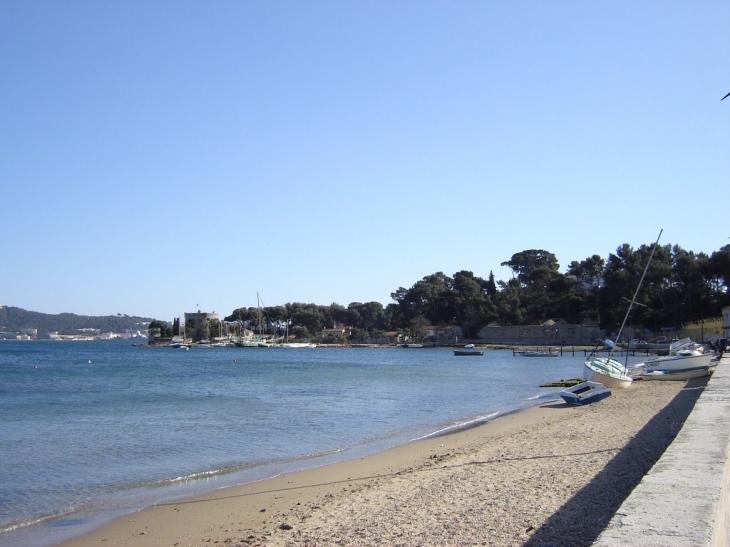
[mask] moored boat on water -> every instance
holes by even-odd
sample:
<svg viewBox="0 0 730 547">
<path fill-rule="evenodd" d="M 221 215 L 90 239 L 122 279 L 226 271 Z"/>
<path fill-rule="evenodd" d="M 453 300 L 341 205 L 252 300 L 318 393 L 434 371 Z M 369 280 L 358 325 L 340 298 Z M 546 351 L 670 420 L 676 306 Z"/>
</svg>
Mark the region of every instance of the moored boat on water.
<svg viewBox="0 0 730 547">
<path fill-rule="evenodd" d="M 537 350 L 533 351 L 525 351 L 521 354 L 526 357 L 557 357 L 560 353 L 556 350 Z"/>
<path fill-rule="evenodd" d="M 257 340 L 250 338 L 244 338 L 234 341 L 234 345 L 237 347 L 258 347 L 258 340 Z"/>
<path fill-rule="evenodd" d="M 483 350 L 478 349 L 472 344 L 467 344 L 462 348 L 454 349 L 454 355 L 459 356 L 480 356 L 484 354 Z"/>
</svg>

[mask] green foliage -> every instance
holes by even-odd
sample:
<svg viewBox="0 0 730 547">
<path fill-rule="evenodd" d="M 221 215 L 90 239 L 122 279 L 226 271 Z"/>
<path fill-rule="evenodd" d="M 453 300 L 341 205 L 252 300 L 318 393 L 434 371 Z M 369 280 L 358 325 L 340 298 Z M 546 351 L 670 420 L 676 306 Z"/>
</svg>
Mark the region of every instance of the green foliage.
<svg viewBox="0 0 730 547">
<path fill-rule="evenodd" d="M 561 274 L 556 256 L 542 249 L 530 249 L 515 254 L 501 265 L 511 268 L 514 275 L 507 281 L 496 281 L 491 270 L 486 280 L 469 271 L 460 271 L 450 276 L 437 272 L 426 276 L 409 288 L 400 287 L 390 295 L 393 301 L 385 307 L 376 302 L 364 303 L 354 302 L 345 307 L 334 303 L 328 306 L 295 303 L 285 305 L 285 315 L 272 308 L 264 308 L 267 317 L 285 317 L 289 324 L 289 332 L 305 337 L 316 336 L 322 329 L 344 324 L 353 328 L 352 340 L 393 330 L 417 338 L 424 335 L 427 326 L 460 326 L 466 338 L 474 338 L 482 327 L 494 321 L 503 325 L 538 324 L 550 319 L 561 318 L 572 323 L 579 323 L 586 319 L 594 320 L 607 330 L 612 330 L 622 321 L 651 253 L 651 245 L 643 245 L 636 250 L 624 243 L 605 259 L 595 254 L 581 261 L 572 261 L 565 272 Z M 730 245 L 709 256 L 690 252 L 678 246 L 658 246 L 637 299 L 631 324 L 657 331 L 662 327 L 677 327 L 686 322 L 719 315 L 723 306 L 729 304 L 728 285 L 730 278 Z M 235 311 L 227 320 L 240 316 L 252 321 L 258 311 L 250 308 Z"/>
<path fill-rule="evenodd" d="M 171 326 L 165 322 L 158 320 L 154 320 L 149 323 L 147 331 L 149 335 L 165 337 L 172 337 L 172 326 Z"/>
<path fill-rule="evenodd" d="M 651 253 L 651 245 L 643 245 L 636 250 L 624 243 L 605 259 L 598 255 L 570 263 L 565 274 L 561 273 L 555 254 L 535 248 L 517 253 L 501 264 L 510 268 L 514 275 L 507 281 L 496 281 L 491 270 L 486 280 L 469 271 L 459 271 L 449 277 L 440 271 L 426 276 L 409 288 L 400 287 L 390 295 L 393 301 L 384 307 L 378 302 L 352 302 L 347 307 L 334 303 L 326 306 L 294 302 L 283 306 L 238 308 L 225 318 L 223 326 L 216 322 L 206 325 L 206 331 L 194 333 L 199 338 L 216 336 L 221 332 L 239 332 L 242 326 L 255 332 L 305 339 L 317 337 L 322 330 L 336 325 L 353 327 L 352 340 L 381 336 L 390 331 L 399 331 L 402 335 L 422 336 L 428 326 L 460 326 L 466 338 L 475 338 L 481 328 L 494 321 L 503 325 L 535 324 L 559 317 L 575 324 L 589 318 L 610 331 L 622 321 Z M 630 324 L 657 331 L 662 327 L 678 328 L 685 323 L 720 316 L 722 307 L 730 304 L 730 244 L 709 255 L 687 251 L 678 246 L 665 245 L 657 247 L 639 294 Z M 106 331 L 144 330 L 141 324 L 151 323 L 150 327 L 169 335 L 167 323 L 146 318 L 122 316 L 90 317 L 71 314 L 48 315 L 10 307 L 0 307 L 0 330 L 16 332 L 23 328 L 37 328 L 39 333 L 54 332 L 73 335 L 78 329 L 91 327 Z M 194 331 L 194 324 L 186 325 L 186 334 Z"/>
</svg>

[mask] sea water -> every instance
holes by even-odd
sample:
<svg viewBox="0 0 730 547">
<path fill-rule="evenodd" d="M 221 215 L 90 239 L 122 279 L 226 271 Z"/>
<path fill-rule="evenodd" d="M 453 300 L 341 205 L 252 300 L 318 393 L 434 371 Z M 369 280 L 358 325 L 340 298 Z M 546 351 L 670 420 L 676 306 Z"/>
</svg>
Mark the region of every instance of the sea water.
<svg viewBox="0 0 730 547">
<path fill-rule="evenodd" d="M 455 356 L 450 349 L 421 348 L 195 348 L 189 349 L 138 347 L 127 341 L 0 341 L 0 545 L 48 546 L 84 532 L 105 521 L 149 505 L 299 469 L 368 454 L 423 437 L 478 422 L 559 396 L 557 388 L 539 388 L 540 383 L 582 375 L 583 352 L 552 358 L 524 358 L 508 350 L 486 350 L 483 356 Z"/>
</svg>

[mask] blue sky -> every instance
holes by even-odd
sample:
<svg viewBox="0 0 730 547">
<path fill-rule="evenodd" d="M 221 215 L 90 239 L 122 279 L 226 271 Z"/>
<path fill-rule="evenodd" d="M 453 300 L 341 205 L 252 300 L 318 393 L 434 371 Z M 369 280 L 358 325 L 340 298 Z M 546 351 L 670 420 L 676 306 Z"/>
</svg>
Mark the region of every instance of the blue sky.
<svg viewBox="0 0 730 547">
<path fill-rule="evenodd" d="M 295 302 L 323 304 L 378 301 L 387 306 L 391 293 L 439 270 L 448 275 L 463 270 L 507 280 L 511 272 L 499 265 L 527 248 L 554 252 L 564 272 L 570 262 L 596 254 L 606 257 L 622 244 L 651 244 L 663 228 L 662 242 L 709 254 L 730 242 L 730 100 L 719 101 L 730 89 L 730 4 L 726 1 L 328 1 L 54 1 L 6 0 L 0 3 L 0 196 L 3 232 L 0 303 L 48 313 L 141 315 L 167 320 L 198 308 L 227 315 L 238 306 L 255 306 L 257 291 L 266 306 Z"/>
</svg>

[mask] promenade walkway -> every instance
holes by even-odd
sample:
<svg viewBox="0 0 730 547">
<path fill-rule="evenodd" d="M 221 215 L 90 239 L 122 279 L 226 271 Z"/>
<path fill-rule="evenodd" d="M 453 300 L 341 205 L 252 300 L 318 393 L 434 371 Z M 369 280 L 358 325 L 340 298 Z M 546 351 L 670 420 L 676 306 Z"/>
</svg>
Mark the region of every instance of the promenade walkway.
<svg viewBox="0 0 730 547">
<path fill-rule="evenodd" d="M 677 547 L 730 546 L 730 459 L 727 452 L 730 442 L 730 354 L 724 354 L 714 373 L 677 436 L 659 460 L 620 507 L 605 530 L 599 536 L 593 547 Z"/>
</svg>

